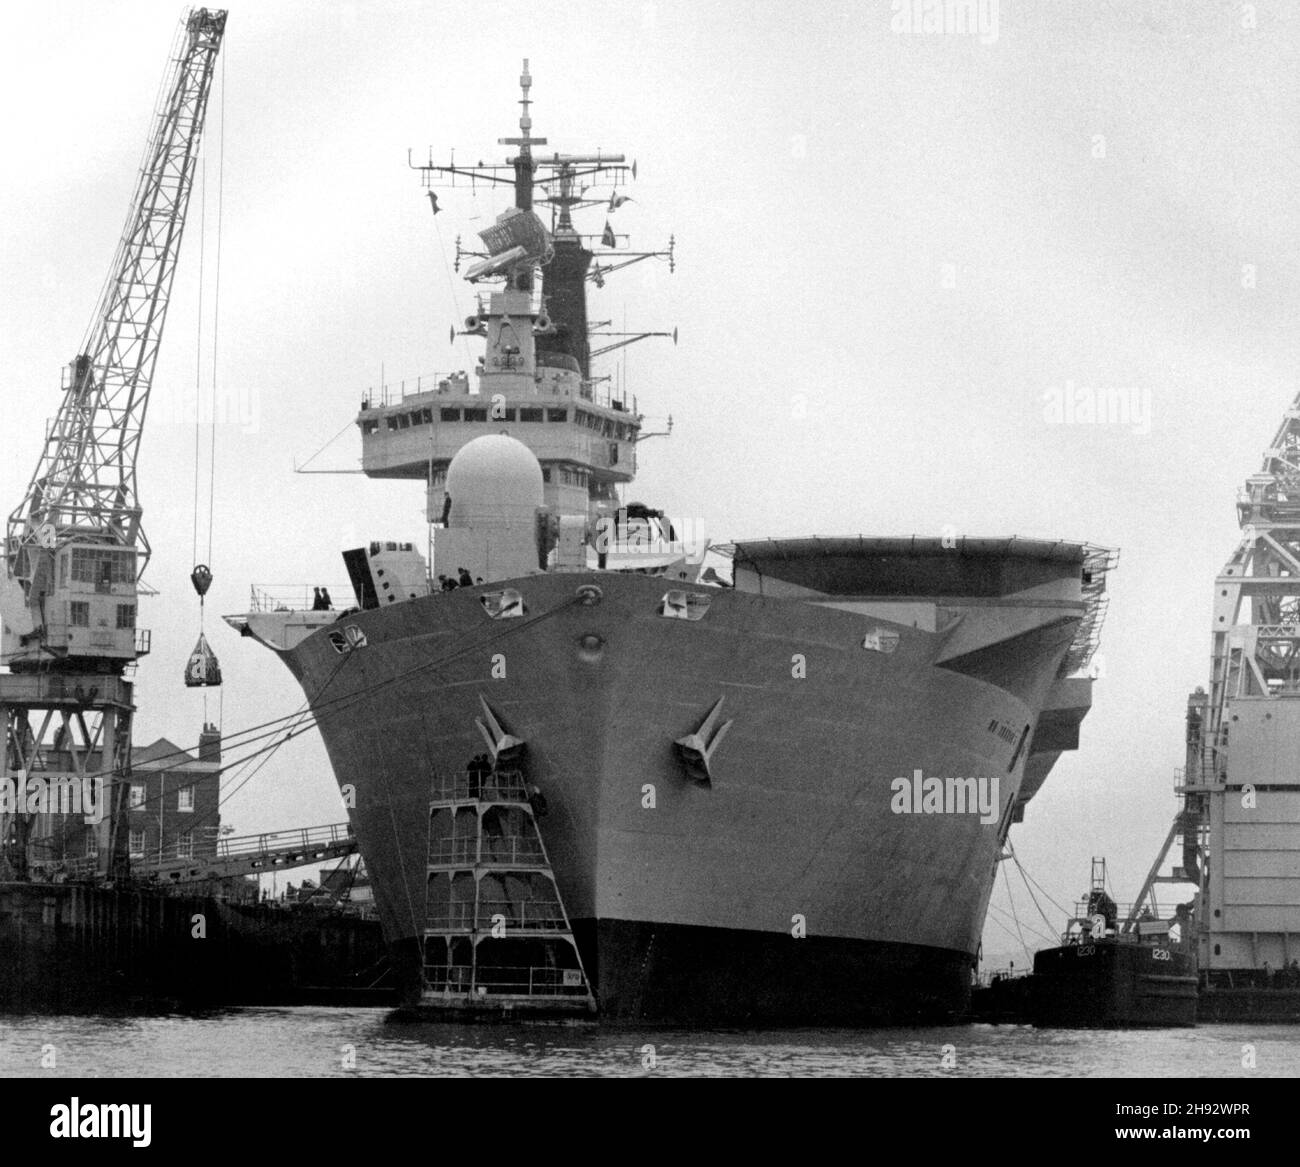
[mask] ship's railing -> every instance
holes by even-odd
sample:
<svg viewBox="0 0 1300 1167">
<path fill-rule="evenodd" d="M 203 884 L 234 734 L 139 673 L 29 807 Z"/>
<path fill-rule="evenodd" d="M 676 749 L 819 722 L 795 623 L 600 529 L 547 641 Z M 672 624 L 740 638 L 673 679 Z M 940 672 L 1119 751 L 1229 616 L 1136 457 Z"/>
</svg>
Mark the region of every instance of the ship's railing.
<svg viewBox="0 0 1300 1167">
<path fill-rule="evenodd" d="M 477 859 L 484 863 L 514 865 L 541 865 L 545 860 L 540 840 L 526 836 L 483 836 L 481 853 L 476 850 L 476 837 L 443 839 L 435 841 L 430 845 L 428 861 L 430 865 L 473 864 Z"/>
<path fill-rule="evenodd" d="M 629 394 L 623 389 L 614 389 L 601 381 L 581 381 L 578 397 L 600 407 L 636 415 L 638 411 L 637 397 Z"/>
<path fill-rule="evenodd" d="M 476 970 L 466 965 L 424 965 L 425 992 L 470 994 L 477 993 L 482 995 L 501 994 L 520 996 L 587 996 L 587 990 L 580 970 L 535 966 L 480 967 Z"/>
<path fill-rule="evenodd" d="M 977 987 L 987 988 L 995 982 L 999 982 L 1027 977 L 1032 974 L 1032 966 L 1028 966 L 1021 968 L 1012 967 L 982 970 L 977 977 Z"/>
<path fill-rule="evenodd" d="M 566 929 L 567 923 L 560 904 L 554 901 L 479 900 L 476 918 L 472 902 L 438 904 L 426 914 L 426 930 L 437 932 L 469 930 L 489 931 L 503 922 L 508 935 L 511 930 L 525 930 L 532 931 Z"/>
<path fill-rule="evenodd" d="M 483 772 L 470 771 L 436 775 L 433 781 L 430 795 L 431 801 L 472 801 L 480 799 L 523 802 L 528 801 L 529 791 L 521 773 L 513 771 Z"/>
<path fill-rule="evenodd" d="M 366 389 L 362 396 L 361 407 L 363 411 L 401 403 L 407 398 L 429 393 L 456 395 L 466 395 L 470 393 L 471 378 L 463 369 L 453 373 L 429 373 Z"/>
<path fill-rule="evenodd" d="M 1172 926 L 1179 923 L 1171 907 L 1164 908 L 1162 914 L 1156 914 L 1144 900 L 1138 903 L 1120 902 L 1116 904 L 1116 928 L 1107 932 L 1107 937 L 1126 941 L 1135 940 L 1144 935 L 1148 938 L 1161 936 Z M 1071 926 L 1062 935 L 1062 943 L 1076 942 L 1081 936 L 1081 928 L 1074 927 L 1075 921 L 1071 922 Z M 1075 920 L 1080 921 L 1090 919 L 1086 901 L 1078 901 L 1075 905 Z M 1130 919 L 1134 914 L 1135 907 L 1139 913 L 1133 921 L 1134 931 L 1126 931 Z"/>
<path fill-rule="evenodd" d="M 315 588 L 323 585 L 329 593 L 332 605 L 331 610 L 340 611 L 353 604 L 354 600 L 351 583 L 331 584 L 321 585 L 287 584 L 252 584 L 250 588 L 250 611 L 261 613 L 312 610 L 315 605 Z"/>
<path fill-rule="evenodd" d="M 1077 675 L 1087 670 L 1099 645 L 1101 632 L 1109 602 L 1106 592 L 1107 574 L 1117 566 L 1119 552 L 1089 544 L 1084 557 L 1082 594 L 1086 607 L 1062 667 L 1062 675 Z"/>
</svg>

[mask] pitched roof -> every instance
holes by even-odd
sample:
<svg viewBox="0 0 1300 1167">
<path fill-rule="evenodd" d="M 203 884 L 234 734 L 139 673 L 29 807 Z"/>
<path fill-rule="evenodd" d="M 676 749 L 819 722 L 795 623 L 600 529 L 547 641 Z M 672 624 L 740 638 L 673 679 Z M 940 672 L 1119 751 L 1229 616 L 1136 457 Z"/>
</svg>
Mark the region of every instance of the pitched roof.
<svg viewBox="0 0 1300 1167">
<path fill-rule="evenodd" d="M 168 767 L 179 767 L 189 764 L 197 764 L 198 759 L 166 738 L 161 738 L 149 745 L 134 749 L 132 753 L 132 765 L 136 766 L 162 760 Z"/>
</svg>

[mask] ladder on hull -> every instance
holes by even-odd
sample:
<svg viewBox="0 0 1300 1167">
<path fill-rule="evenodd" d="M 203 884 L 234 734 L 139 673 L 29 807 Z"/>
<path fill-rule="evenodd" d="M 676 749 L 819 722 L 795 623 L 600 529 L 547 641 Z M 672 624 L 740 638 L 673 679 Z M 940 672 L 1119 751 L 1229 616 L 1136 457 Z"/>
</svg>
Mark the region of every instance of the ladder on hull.
<svg viewBox="0 0 1300 1167">
<path fill-rule="evenodd" d="M 595 1014 L 596 1004 L 536 821 L 545 812 L 544 801 L 529 787 L 520 771 L 497 771 L 484 756 L 464 774 L 435 778 L 430 805 L 420 1008 L 480 1013 L 572 1015 Z"/>
</svg>

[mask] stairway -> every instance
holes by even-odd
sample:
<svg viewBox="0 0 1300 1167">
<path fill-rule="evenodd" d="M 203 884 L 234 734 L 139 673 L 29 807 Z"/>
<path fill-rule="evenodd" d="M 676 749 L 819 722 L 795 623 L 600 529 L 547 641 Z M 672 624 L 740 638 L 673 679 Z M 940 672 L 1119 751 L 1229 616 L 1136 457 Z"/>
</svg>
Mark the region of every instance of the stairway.
<svg viewBox="0 0 1300 1167">
<path fill-rule="evenodd" d="M 545 808 L 518 770 L 501 771 L 482 764 L 462 774 L 436 778 L 430 801 L 421 1008 L 500 1013 L 595 1014 L 595 1002 L 549 862 L 536 818 Z"/>
</svg>

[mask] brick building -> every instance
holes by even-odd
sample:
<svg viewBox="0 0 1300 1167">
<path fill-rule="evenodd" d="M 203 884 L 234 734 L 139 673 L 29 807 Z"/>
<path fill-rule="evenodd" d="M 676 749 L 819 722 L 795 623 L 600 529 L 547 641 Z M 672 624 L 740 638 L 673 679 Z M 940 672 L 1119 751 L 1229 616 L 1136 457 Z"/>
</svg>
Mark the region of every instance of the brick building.
<svg viewBox="0 0 1300 1167">
<path fill-rule="evenodd" d="M 221 751 L 221 735 L 215 727 L 208 724 L 201 733 L 197 757 L 164 738 L 133 751 L 131 784 L 128 808 L 129 852 L 133 865 L 144 859 L 207 858 L 214 856 L 220 831 L 219 790 Z"/>
</svg>

